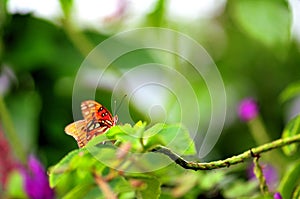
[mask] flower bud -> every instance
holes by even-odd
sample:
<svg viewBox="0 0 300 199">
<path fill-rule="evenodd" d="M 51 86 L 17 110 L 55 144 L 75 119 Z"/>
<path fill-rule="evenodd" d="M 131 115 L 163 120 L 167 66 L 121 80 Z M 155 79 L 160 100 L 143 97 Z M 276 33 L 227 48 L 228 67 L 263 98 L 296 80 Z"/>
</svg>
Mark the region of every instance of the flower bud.
<svg viewBox="0 0 300 199">
<path fill-rule="evenodd" d="M 258 106 L 256 102 L 253 98 L 244 98 L 240 103 L 238 107 L 238 114 L 240 119 L 246 122 L 247 122 L 257 117 L 259 110 Z"/>
<path fill-rule="evenodd" d="M 274 199 L 282 199 L 282 197 L 280 193 L 278 192 L 277 192 L 273 195 Z"/>
</svg>

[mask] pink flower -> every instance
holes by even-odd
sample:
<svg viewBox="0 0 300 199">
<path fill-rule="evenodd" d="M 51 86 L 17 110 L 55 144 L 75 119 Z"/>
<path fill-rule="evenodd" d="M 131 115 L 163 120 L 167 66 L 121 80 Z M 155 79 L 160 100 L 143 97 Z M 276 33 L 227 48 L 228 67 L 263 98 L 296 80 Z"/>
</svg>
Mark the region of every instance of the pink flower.
<svg viewBox="0 0 300 199">
<path fill-rule="evenodd" d="M 41 163 L 32 155 L 30 155 L 28 160 L 28 164 L 26 168 L 24 167 L 21 168 L 21 172 L 24 178 L 24 188 L 29 198 L 34 199 L 50 199 L 54 198 L 54 191 L 50 188 L 47 175 Z"/>
<path fill-rule="evenodd" d="M 277 192 L 273 195 L 274 199 L 282 199 L 282 197 L 280 193 L 278 192 Z"/>
<path fill-rule="evenodd" d="M 240 119 L 246 122 L 247 122 L 257 117 L 259 110 L 259 109 L 256 102 L 253 98 L 244 98 L 240 103 L 238 107 L 238 114 Z"/>
</svg>

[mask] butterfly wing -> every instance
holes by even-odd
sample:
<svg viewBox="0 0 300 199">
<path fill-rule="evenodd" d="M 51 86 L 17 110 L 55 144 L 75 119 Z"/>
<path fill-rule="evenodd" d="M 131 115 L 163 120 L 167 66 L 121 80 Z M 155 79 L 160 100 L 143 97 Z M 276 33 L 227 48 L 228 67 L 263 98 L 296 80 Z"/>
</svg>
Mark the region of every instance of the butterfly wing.
<svg viewBox="0 0 300 199">
<path fill-rule="evenodd" d="M 101 125 L 102 126 L 108 126 L 109 128 L 115 125 L 117 121 L 117 116 L 113 117 L 109 110 L 107 109 L 102 105 L 95 101 L 91 100 L 86 100 L 88 101 L 83 101 L 81 104 L 81 108 L 83 116 L 86 121 L 90 121 L 94 120 L 99 122 Z"/>
<path fill-rule="evenodd" d="M 79 148 L 81 148 L 86 145 L 87 141 L 86 137 L 86 124 L 85 120 L 79 120 L 66 126 L 65 130 L 66 134 L 71 135 L 73 137 L 74 137 L 78 144 Z"/>
<path fill-rule="evenodd" d="M 80 120 L 76 122 L 70 124 L 65 128 L 65 132 L 69 135 L 73 136 L 76 140 L 78 144 L 79 147 L 81 148 L 86 145 L 89 140 L 96 136 L 104 133 L 110 128 L 116 124 L 117 120 L 117 116 L 113 117 L 111 113 L 103 106 L 95 101 L 91 100 L 86 100 L 88 101 L 83 101 L 81 104 L 81 109 L 84 120 Z"/>
<path fill-rule="evenodd" d="M 86 121 L 90 121 L 95 119 L 96 116 L 97 118 L 97 113 L 100 108 L 103 107 L 102 105 L 95 101 L 91 100 L 86 100 L 88 101 L 83 101 L 81 104 L 81 108 L 82 114 L 84 118 Z"/>
</svg>

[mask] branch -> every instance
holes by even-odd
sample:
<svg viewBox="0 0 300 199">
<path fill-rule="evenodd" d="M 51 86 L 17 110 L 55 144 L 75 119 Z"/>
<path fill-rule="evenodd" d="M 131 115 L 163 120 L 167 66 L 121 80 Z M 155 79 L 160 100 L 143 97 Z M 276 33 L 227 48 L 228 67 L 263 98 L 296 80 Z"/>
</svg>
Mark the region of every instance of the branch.
<svg viewBox="0 0 300 199">
<path fill-rule="evenodd" d="M 254 157 L 253 161 L 254 165 L 254 173 L 256 177 L 259 181 L 260 189 L 262 194 L 267 195 L 269 194 L 268 185 L 267 187 L 266 179 L 263 173 L 263 170 L 259 163 L 259 157 L 260 159 L 259 155 L 255 157 Z"/>
<path fill-rule="evenodd" d="M 208 170 L 221 168 L 226 167 L 243 162 L 245 161 L 243 160 L 253 157 L 257 157 L 259 154 L 294 143 L 299 142 L 300 142 L 300 134 L 294 136 L 286 138 L 279 139 L 251 149 L 244 152 L 238 155 L 222 160 L 214 161 L 206 163 L 203 163 L 188 161 L 184 159 L 169 149 L 163 146 L 158 146 L 151 150 L 152 152 L 156 152 L 161 153 L 166 155 L 170 158 L 176 163 L 182 167 L 186 169 L 197 170 Z"/>
<path fill-rule="evenodd" d="M 117 199 L 117 196 L 116 195 L 105 180 L 105 179 L 101 177 L 103 176 L 97 175 L 95 172 L 94 174 L 94 178 L 96 183 L 100 189 L 103 193 L 103 195 L 106 197 L 104 198 Z"/>
</svg>

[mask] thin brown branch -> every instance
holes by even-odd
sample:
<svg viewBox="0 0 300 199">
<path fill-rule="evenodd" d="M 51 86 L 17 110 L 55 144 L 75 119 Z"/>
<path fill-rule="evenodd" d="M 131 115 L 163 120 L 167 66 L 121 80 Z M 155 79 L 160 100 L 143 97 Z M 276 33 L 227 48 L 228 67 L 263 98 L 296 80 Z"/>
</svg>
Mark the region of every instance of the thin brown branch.
<svg viewBox="0 0 300 199">
<path fill-rule="evenodd" d="M 94 177 L 95 181 L 99 188 L 103 193 L 103 196 L 104 194 L 105 198 L 110 199 L 117 199 L 117 195 L 113 192 L 110 186 L 108 185 L 107 181 L 103 180 L 105 179 L 101 177 L 103 176 L 98 175 L 95 173 L 94 172 Z"/>
</svg>

